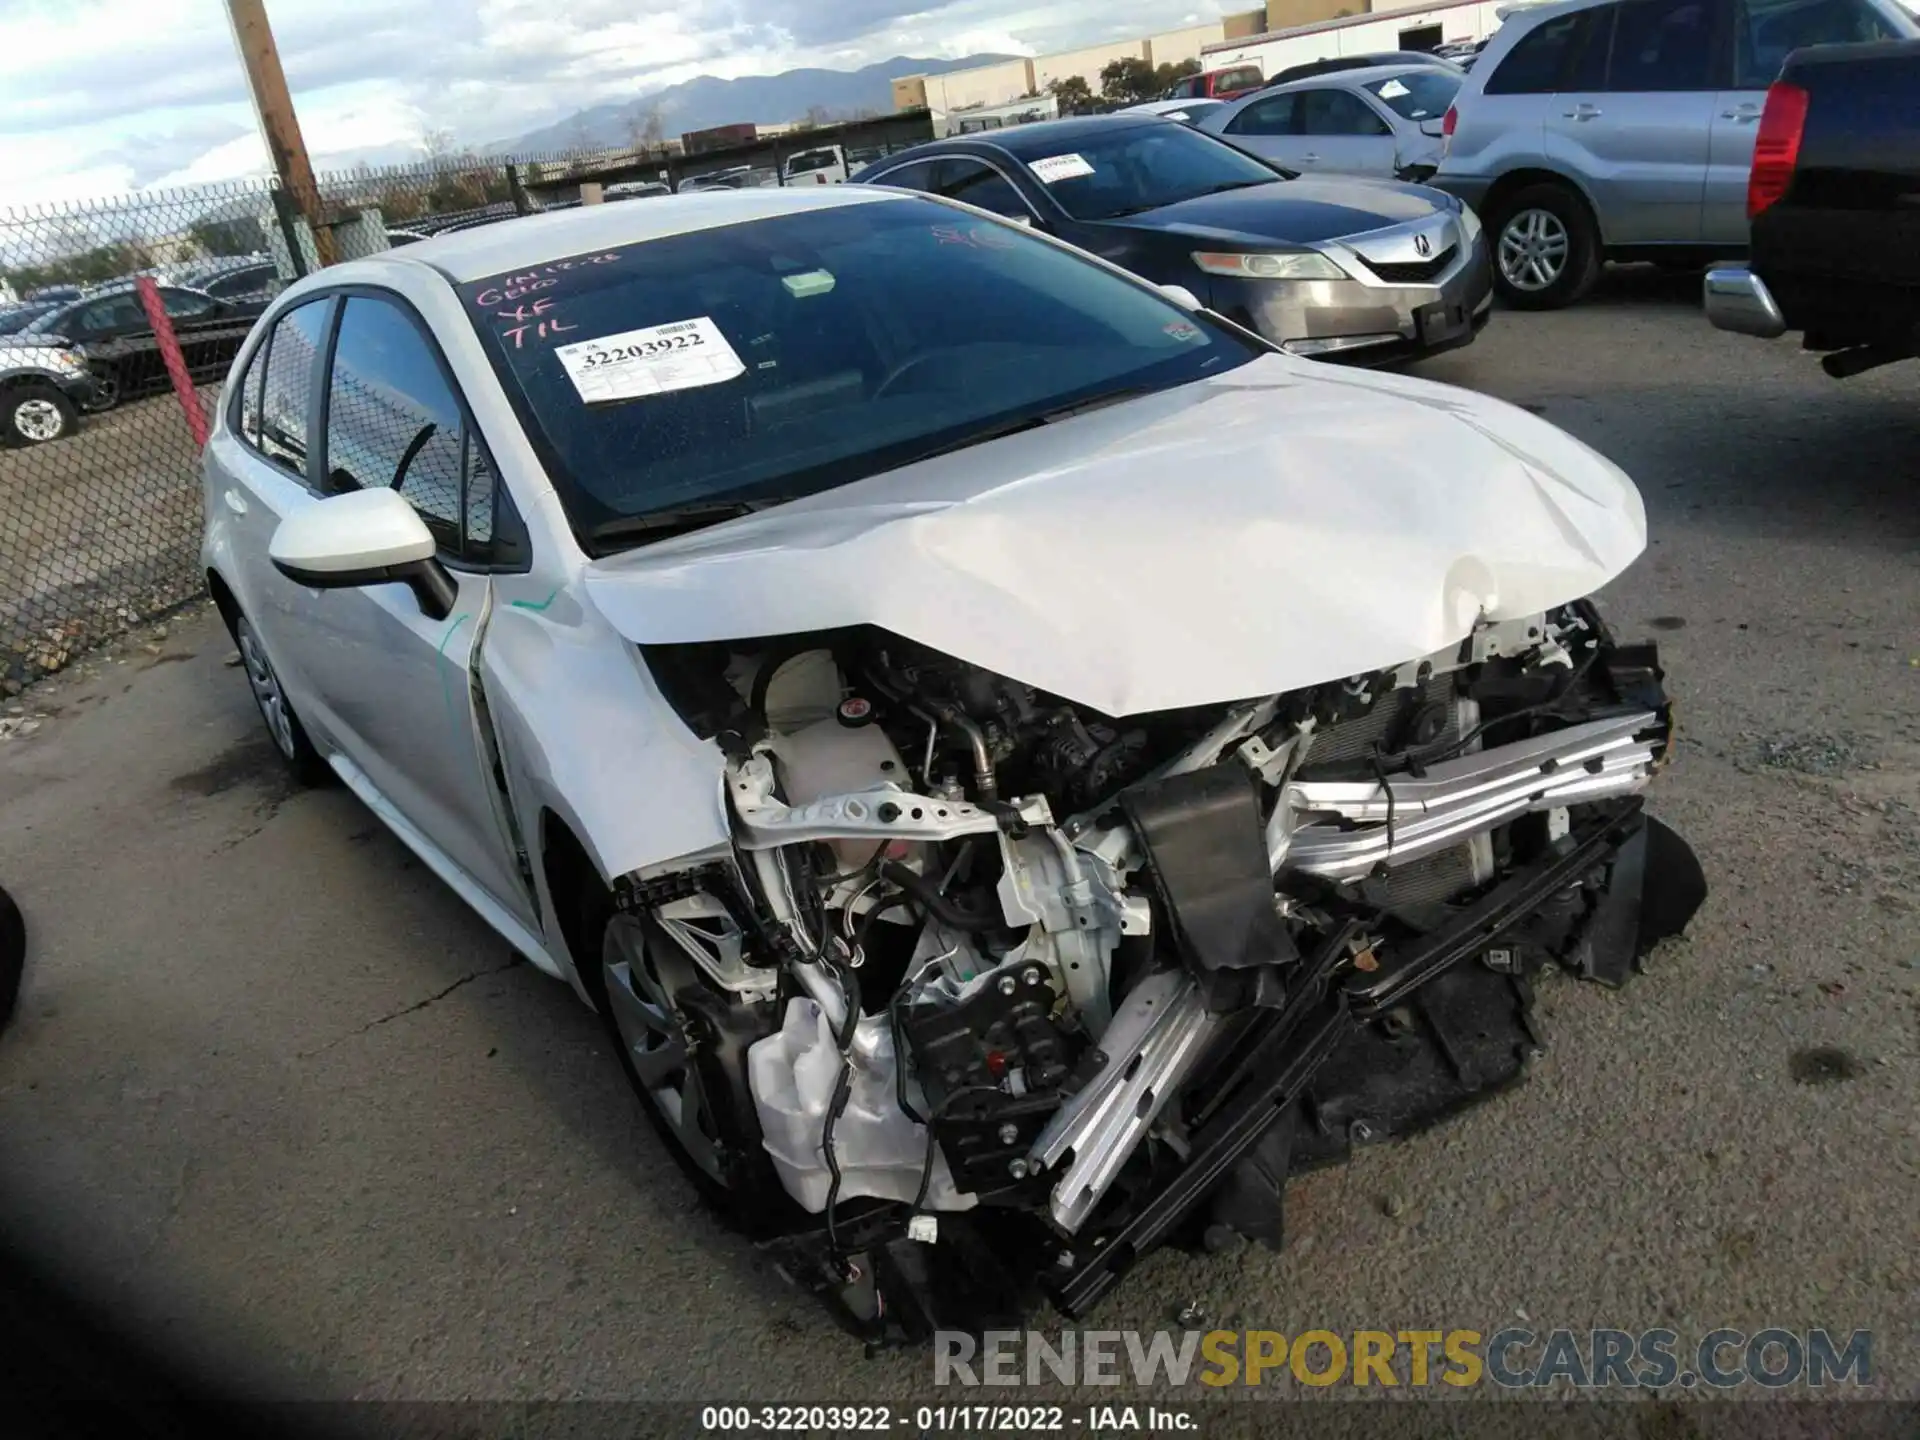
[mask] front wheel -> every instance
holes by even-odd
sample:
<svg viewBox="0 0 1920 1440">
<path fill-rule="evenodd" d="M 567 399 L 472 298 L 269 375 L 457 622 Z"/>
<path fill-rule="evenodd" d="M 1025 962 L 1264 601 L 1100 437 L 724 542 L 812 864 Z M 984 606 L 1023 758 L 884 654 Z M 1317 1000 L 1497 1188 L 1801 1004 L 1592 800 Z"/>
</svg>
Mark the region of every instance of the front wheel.
<svg viewBox="0 0 1920 1440">
<path fill-rule="evenodd" d="M 1493 224 L 1494 280 L 1502 299 L 1515 308 L 1541 310 L 1562 308 L 1582 298 L 1597 281 L 1602 263 L 1598 229 L 1584 200 L 1570 187 L 1549 182 L 1526 187 L 1508 198 L 1499 208 Z"/>
<path fill-rule="evenodd" d="M 55 385 L 42 382 L 31 382 L 7 388 L 0 402 L 0 440 L 10 447 L 21 448 L 50 443 L 72 434 L 78 428 L 78 412 L 72 401 Z"/>
<path fill-rule="evenodd" d="M 726 974 L 738 968 L 740 936 L 729 920 L 686 920 L 656 910 L 644 916 L 620 912 L 605 921 L 599 988 L 604 1017 L 626 1073 L 649 1116 L 696 1187 L 732 1224 L 756 1236 L 776 1232 L 789 1217 L 790 1203 L 765 1151 L 748 1077 L 746 1048 L 774 1028 L 776 1007 L 771 1000 L 750 1001 L 716 983 L 712 970 Z"/>
</svg>

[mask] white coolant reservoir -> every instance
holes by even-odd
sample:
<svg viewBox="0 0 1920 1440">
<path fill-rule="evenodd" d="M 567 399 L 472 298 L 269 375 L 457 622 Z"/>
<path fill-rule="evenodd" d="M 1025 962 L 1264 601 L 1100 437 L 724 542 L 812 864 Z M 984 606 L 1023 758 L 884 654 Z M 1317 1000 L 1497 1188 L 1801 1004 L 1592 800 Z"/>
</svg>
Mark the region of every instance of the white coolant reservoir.
<svg viewBox="0 0 1920 1440">
<path fill-rule="evenodd" d="M 769 742 L 778 761 L 784 798 L 789 805 L 800 806 L 825 797 L 897 788 L 911 789 L 907 770 L 897 749 L 879 724 L 843 724 L 839 718 L 826 718 L 787 733 L 776 733 Z M 874 857 L 876 841 L 866 838 L 846 838 L 829 842 L 843 871 L 862 867 Z M 919 846 L 895 841 L 888 858 L 908 861 Z"/>
<path fill-rule="evenodd" d="M 749 1078 L 767 1150 L 787 1191 L 810 1213 L 825 1209 L 830 1180 L 823 1149 L 824 1123 L 842 1061 L 828 1020 L 813 999 L 790 999 L 781 1030 L 754 1043 L 748 1051 Z M 865 1196 L 911 1203 L 917 1194 L 926 1153 L 927 1131 L 899 1110 L 895 1085 L 895 1052 L 886 1015 L 864 1017 L 856 1027 L 852 1049 L 854 1076 L 847 1104 L 835 1123 L 834 1155 L 843 1177 L 836 1201 Z M 936 1149 L 926 1208 L 942 1210 L 971 1209 L 976 1197 L 957 1191 L 944 1157 Z"/>
</svg>

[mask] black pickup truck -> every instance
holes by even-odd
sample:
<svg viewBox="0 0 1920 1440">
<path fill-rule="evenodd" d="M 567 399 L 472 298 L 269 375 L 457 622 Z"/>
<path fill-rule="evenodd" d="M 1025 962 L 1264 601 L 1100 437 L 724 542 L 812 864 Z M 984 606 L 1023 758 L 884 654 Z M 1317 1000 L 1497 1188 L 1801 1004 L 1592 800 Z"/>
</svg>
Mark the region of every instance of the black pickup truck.
<svg viewBox="0 0 1920 1440">
<path fill-rule="evenodd" d="M 1792 53 L 1768 93 L 1758 130 L 1749 184 L 1750 250 L 1747 265 L 1715 267 L 1705 277 L 1705 308 L 1718 328 L 1769 338 L 1797 330 L 1807 350 L 1822 352 L 1827 373 L 1841 379 L 1889 362 L 1920 356 L 1920 40 L 1817 46 Z"/>
</svg>

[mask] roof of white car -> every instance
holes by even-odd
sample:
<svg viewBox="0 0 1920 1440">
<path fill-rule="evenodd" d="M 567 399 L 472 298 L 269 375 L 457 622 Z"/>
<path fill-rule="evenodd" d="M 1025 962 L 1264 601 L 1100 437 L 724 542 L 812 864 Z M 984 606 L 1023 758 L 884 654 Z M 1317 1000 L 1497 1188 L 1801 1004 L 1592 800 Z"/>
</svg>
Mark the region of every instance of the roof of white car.
<svg viewBox="0 0 1920 1440">
<path fill-rule="evenodd" d="M 460 284 L 569 257 L 749 221 L 797 213 L 900 198 L 900 192 L 860 186 L 839 185 L 718 190 L 658 197 L 646 205 L 593 205 L 507 220 L 424 240 L 375 257 L 393 263 L 431 264 Z"/>
</svg>

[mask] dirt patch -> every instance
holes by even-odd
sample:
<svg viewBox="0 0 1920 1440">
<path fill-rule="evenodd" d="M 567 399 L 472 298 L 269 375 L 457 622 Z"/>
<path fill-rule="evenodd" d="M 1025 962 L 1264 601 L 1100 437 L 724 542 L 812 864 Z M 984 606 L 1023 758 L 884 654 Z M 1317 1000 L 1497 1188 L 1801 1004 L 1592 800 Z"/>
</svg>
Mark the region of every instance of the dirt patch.
<svg viewBox="0 0 1920 1440">
<path fill-rule="evenodd" d="M 291 791 L 283 760 L 269 738 L 258 737 L 234 746 L 207 765 L 172 778 L 168 784 L 178 793 L 203 798 L 213 797 L 240 787 L 258 788 L 275 804 Z"/>
<path fill-rule="evenodd" d="M 1795 1082 L 1806 1085 L 1827 1085 L 1853 1080 L 1865 1073 L 1866 1066 L 1849 1052 L 1838 1047 L 1824 1046 L 1795 1050 L 1789 1058 L 1789 1071 Z"/>
</svg>

